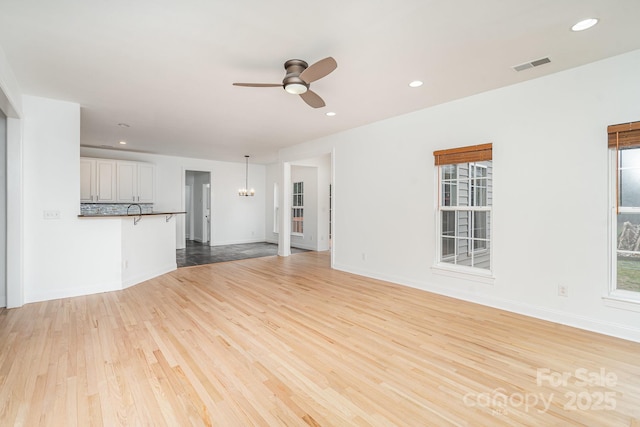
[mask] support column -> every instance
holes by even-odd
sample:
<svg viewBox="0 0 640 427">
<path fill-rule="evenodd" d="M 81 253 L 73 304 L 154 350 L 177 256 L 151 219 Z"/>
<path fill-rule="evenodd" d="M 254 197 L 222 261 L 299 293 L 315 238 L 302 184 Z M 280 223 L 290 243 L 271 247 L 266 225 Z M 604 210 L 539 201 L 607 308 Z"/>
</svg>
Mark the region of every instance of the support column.
<svg viewBox="0 0 640 427">
<path fill-rule="evenodd" d="M 291 165 L 287 162 L 282 162 L 280 166 L 280 181 L 281 189 L 279 196 L 279 204 L 281 208 L 279 211 L 279 215 L 278 256 L 287 256 L 291 255 L 290 243 L 291 229 L 291 199 L 292 195 L 291 172 Z"/>
</svg>

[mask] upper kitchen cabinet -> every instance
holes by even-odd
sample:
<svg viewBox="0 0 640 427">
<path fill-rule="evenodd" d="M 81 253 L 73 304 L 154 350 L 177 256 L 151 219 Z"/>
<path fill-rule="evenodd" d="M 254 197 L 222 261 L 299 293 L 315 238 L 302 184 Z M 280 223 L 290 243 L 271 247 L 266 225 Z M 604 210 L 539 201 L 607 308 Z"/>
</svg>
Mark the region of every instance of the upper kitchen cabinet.
<svg viewBox="0 0 640 427">
<path fill-rule="evenodd" d="M 121 203 L 153 203 L 154 199 L 155 170 L 155 166 L 151 164 L 135 162 L 121 161 L 117 161 L 117 201 Z"/>
<path fill-rule="evenodd" d="M 116 161 L 104 159 L 80 158 L 80 195 L 81 203 L 115 203 L 117 198 L 116 183 Z"/>
</svg>

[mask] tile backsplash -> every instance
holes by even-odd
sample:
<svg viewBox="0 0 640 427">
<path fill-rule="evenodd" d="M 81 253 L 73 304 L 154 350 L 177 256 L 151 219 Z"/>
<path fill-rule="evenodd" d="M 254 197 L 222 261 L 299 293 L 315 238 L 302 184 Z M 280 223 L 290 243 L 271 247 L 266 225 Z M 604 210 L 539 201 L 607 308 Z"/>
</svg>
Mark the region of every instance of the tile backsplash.
<svg viewBox="0 0 640 427">
<path fill-rule="evenodd" d="M 80 203 L 81 211 L 81 215 L 120 215 L 135 214 L 139 212 L 138 205 L 141 207 L 142 213 L 148 214 L 153 212 L 153 203 L 128 204 L 112 203 L 114 204 L 102 203 Z M 126 211 L 129 207 L 129 212 Z"/>
</svg>

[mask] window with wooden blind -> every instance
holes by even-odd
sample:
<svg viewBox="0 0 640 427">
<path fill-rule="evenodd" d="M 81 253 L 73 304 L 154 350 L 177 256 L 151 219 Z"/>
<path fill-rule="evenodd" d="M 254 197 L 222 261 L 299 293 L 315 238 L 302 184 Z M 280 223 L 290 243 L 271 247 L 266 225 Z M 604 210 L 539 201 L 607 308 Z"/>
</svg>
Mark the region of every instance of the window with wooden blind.
<svg viewBox="0 0 640 427">
<path fill-rule="evenodd" d="M 304 182 L 294 182 L 293 185 L 292 216 L 292 222 L 291 233 L 300 235 L 303 234 L 304 226 Z"/>
<path fill-rule="evenodd" d="M 613 203 L 611 229 L 613 253 L 611 290 L 621 296 L 627 295 L 636 298 L 640 298 L 640 121 L 608 126 L 608 146 L 611 152 L 612 172 L 612 185 Z"/>
<path fill-rule="evenodd" d="M 492 181 L 493 172 L 492 159 L 492 143 L 435 151 L 434 156 L 438 176 L 437 231 L 437 265 L 449 268 L 466 270 L 471 269 L 486 272 L 491 270 L 491 235 Z"/>
</svg>

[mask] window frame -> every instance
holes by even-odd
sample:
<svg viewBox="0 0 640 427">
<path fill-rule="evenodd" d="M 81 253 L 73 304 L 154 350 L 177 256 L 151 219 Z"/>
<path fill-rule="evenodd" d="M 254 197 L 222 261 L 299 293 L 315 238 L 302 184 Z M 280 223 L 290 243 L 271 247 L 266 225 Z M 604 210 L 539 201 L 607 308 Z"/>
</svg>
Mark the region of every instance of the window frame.
<svg viewBox="0 0 640 427">
<path fill-rule="evenodd" d="M 618 182 L 620 170 L 626 169 L 621 166 L 618 156 L 622 150 L 609 149 L 609 178 L 610 182 L 609 189 L 610 198 L 609 233 L 609 282 L 607 286 L 607 292 L 604 298 L 614 302 L 609 304 L 616 306 L 615 301 L 630 303 L 637 307 L 631 309 L 635 311 L 640 311 L 640 291 L 632 291 L 624 289 L 618 289 L 618 252 L 618 215 L 621 213 L 638 214 L 640 217 L 640 207 L 625 207 L 620 205 L 619 196 Z M 629 148 L 640 150 L 640 146 L 636 148 Z M 622 306 L 621 308 L 630 308 Z"/>
<path fill-rule="evenodd" d="M 485 206 L 488 201 L 488 181 L 489 177 L 488 172 L 488 167 L 477 162 L 469 163 L 469 188 L 468 188 L 470 200 L 470 206 L 480 207 Z M 478 240 L 476 237 L 468 239 L 473 243 L 468 245 L 468 253 L 470 256 L 473 251 L 473 255 L 485 253 L 487 250 L 487 243 L 489 243 L 489 249 L 491 241 L 490 236 L 484 240 Z M 486 181 L 484 187 L 479 187 L 485 189 L 484 197 L 485 201 L 484 205 L 477 206 L 474 204 L 475 194 L 474 190 L 478 187 L 474 186 L 474 182 L 478 180 L 478 179 Z M 477 208 L 470 217 L 468 234 L 475 236 L 475 212 L 487 212 Z M 471 175 L 472 168 L 474 171 L 479 168 L 485 170 L 485 175 L 479 178 Z M 485 217 L 485 234 L 490 234 L 490 228 L 487 224 L 487 220 Z M 476 249 L 476 242 L 484 242 L 484 247 Z M 487 211 L 491 213 L 491 209 Z"/>
<path fill-rule="evenodd" d="M 291 217 L 291 235 L 296 236 L 304 236 L 304 181 L 296 181 L 292 183 L 292 194 Z M 298 187 L 299 192 L 296 192 L 296 187 Z M 298 229 L 301 231 L 293 231 Z M 295 215 L 300 212 L 300 215 Z M 300 218 L 299 220 L 296 218 Z"/>
<path fill-rule="evenodd" d="M 474 242 L 478 241 L 473 230 L 475 212 L 489 212 L 489 222 L 493 223 L 493 207 L 494 195 L 488 192 L 490 178 L 493 183 L 495 172 L 495 167 L 492 160 L 492 143 L 481 145 L 434 151 L 435 162 L 434 175 L 435 217 L 436 249 L 432 271 L 436 274 L 490 284 L 494 283 L 493 229 L 493 225 L 485 226 L 486 236 L 479 239 L 485 242 L 485 247 L 474 249 Z M 443 240 L 446 236 L 443 228 L 443 214 L 447 211 L 464 211 L 469 213 L 468 228 L 467 239 L 467 251 L 472 259 L 476 255 L 484 253 L 488 255 L 489 263 L 488 268 L 455 264 L 447 261 L 455 257 L 458 249 L 456 244 L 452 254 L 443 256 Z M 491 205 L 479 206 L 471 205 L 471 192 L 477 187 L 478 179 L 486 180 L 482 187 L 487 188 L 484 196 L 487 204 L 491 201 Z M 449 192 L 450 200 L 456 205 L 452 206 L 443 204 L 447 180 L 451 182 L 450 189 L 455 188 L 455 192 Z M 466 186 L 468 193 L 468 205 L 458 206 L 461 187 Z M 446 179 L 443 173 L 443 168 L 448 166 L 455 166 L 455 177 Z M 468 176 L 460 179 L 458 165 L 470 164 Z M 459 228 L 459 216 L 456 212 L 454 219 L 454 241 L 461 239 L 455 237 Z M 479 167 L 484 169 L 488 172 L 479 178 L 475 172 Z M 480 163 L 486 161 L 491 161 L 491 175 L 486 165 Z M 473 167 L 474 173 L 470 173 Z"/>
<path fill-rule="evenodd" d="M 492 219 L 492 205 L 476 206 L 471 204 L 472 200 L 471 192 L 475 178 L 471 176 L 471 169 L 478 167 L 483 167 L 487 169 L 485 165 L 479 165 L 475 162 L 464 162 L 450 165 L 441 165 L 436 167 L 438 202 L 436 208 L 436 231 L 437 239 L 436 266 L 444 268 L 462 269 L 467 272 L 476 272 L 484 275 L 486 271 L 491 274 L 493 267 L 491 236 L 491 227 L 485 227 L 487 237 L 480 239 L 476 238 L 474 230 L 475 212 L 488 212 Z M 443 212 L 455 212 L 454 219 L 454 234 L 459 228 L 459 212 L 468 212 L 467 237 L 458 237 L 455 233 L 452 239 L 456 242 L 463 239 L 467 241 L 466 250 L 467 255 L 471 257 L 473 263 L 475 256 L 488 252 L 489 258 L 489 269 L 472 266 L 468 266 L 447 262 L 459 255 L 456 244 L 452 255 L 442 256 L 443 246 L 442 241 L 446 236 L 443 229 Z M 441 203 L 444 196 L 443 189 L 447 181 L 452 182 L 449 188 L 455 187 L 454 205 L 448 205 Z M 442 167 L 454 166 L 456 170 L 455 178 L 445 180 L 442 176 Z M 459 205 L 460 191 L 464 185 L 468 193 L 468 205 Z M 461 180 L 458 165 L 469 165 L 469 175 Z M 485 242 L 485 248 L 474 249 L 475 245 L 479 241 Z M 488 242 L 489 249 L 486 248 Z"/>
</svg>

